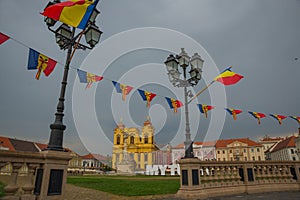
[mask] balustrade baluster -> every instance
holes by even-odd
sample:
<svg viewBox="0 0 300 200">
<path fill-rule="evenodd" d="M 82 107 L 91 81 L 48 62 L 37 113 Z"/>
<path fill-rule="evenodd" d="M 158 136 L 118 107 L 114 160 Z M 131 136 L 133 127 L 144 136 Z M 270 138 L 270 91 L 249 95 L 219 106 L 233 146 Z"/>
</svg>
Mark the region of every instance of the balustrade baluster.
<svg viewBox="0 0 300 200">
<path fill-rule="evenodd" d="M 262 171 L 261 166 L 255 165 L 255 170 L 256 168 L 255 173 L 256 181 L 259 182 L 261 182 L 261 169 Z"/>
<path fill-rule="evenodd" d="M 239 181 L 240 179 L 238 172 L 237 166 L 235 166 L 232 168 L 233 176 L 233 180 L 235 183 Z"/>
<path fill-rule="evenodd" d="M 26 182 L 22 187 L 22 188 L 24 192 L 25 193 L 21 196 L 21 200 L 35 200 L 36 198 L 34 194 L 33 196 L 34 184 L 34 173 L 36 169 L 39 165 L 40 164 L 27 164 L 28 170 L 28 172 Z"/>
<path fill-rule="evenodd" d="M 266 183 L 267 174 L 266 173 L 266 167 L 267 166 L 263 165 L 261 167 L 261 181 L 262 183 Z"/>
<path fill-rule="evenodd" d="M 226 172 L 227 176 L 226 174 L 226 179 L 231 186 L 234 182 L 233 171 L 233 167 L 229 166 L 226 168 Z"/>
<path fill-rule="evenodd" d="M 207 167 L 203 166 L 205 167 L 201 167 L 201 168 L 203 171 L 202 170 L 203 175 L 201 177 L 202 180 L 201 181 L 205 183 L 207 182 L 207 172 L 206 171 Z"/>
<path fill-rule="evenodd" d="M 211 166 L 209 168 L 209 175 L 208 180 L 211 186 L 215 184 L 214 180 L 215 182 L 215 168 Z"/>
<path fill-rule="evenodd" d="M 271 182 L 271 176 L 270 167 L 268 164 L 266 167 L 266 176 L 267 182 Z"/>
<path fill-rule="evenodd" d="M 283 165 L 279 165 L 279 175 L 281 182 L 284 182 L 284 174 L 283 170 L 284 166 Z"/>
<path fill-rule="evenodd" d="M 203 186 L 204 187 L 208 187 L 208 184 L 211 184 L 209 182 L 209 178 L 210 172 L 209 171 L 209 167 L 205 166 L 201 169 L 203 169 L 203 174 L 201 182 Z M 207 174 L 208 171 L 209 174 Z"/>
<path fill-rule="evenodd" d="M 282 176 L 281 169 L 282 171 L 281 165 L 276 165 L 277 170 L 276 173 L 276 177 L 278 181 L 278 182 L 282 182 Z"/>
<path fill-rule="evenodd" d="M 274 182 L 278 182 L 278 167 L 279 166 L 275 165 L 273 167 L 273 176 Z"/>
<path fill-rule="evenodd" d="M 6 196 L 2 198 L 4 199 L 2 200 L 19 200 L 19 197 L 15 196 L 14 196 L 18 190 L 19 188 L 19 186 L 17 184 L 17 179 L 20 167 L 21 168 L 23 164 L 24 163 L 11 163 L 12 169 L 12 174 L 11 172 L 10 180 L 8 184 L 4 189 Z"/>
<path fill-rule="evenodd" d="M 289 177 L 288 172 L 288 168 L 285 164 L 283 167 L 283 177 L 286 183 L 287 182 L 288 182 Z"/>
<path fill-rule="evenodd" d="M 2 168 L 8 164 L 9 163 L 4 162 L 0 162 L 0 173 L 2 169 Z"/>
</svg>

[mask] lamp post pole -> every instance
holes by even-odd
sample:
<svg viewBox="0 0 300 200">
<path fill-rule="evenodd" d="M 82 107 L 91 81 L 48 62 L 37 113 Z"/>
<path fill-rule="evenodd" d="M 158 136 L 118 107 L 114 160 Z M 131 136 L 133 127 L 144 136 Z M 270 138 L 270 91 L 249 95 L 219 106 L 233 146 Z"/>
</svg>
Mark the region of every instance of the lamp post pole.
<svg viewBox="0 0 300 200">
<path fill-rule="evenodd" d="M 185 145 L 185 158 L 190 158 L 194 157 L 193 154 L 193 149 L 192 144 L 190 131 L 189 114 L 188 103 L 187 105 L 188 99 L 188 93 L 187 86 L 185 83 L 184 88 L 184 97 L 185 111 L 186 129 L 184 147 Z M 183 68 L 184 72 L 184 80 L 186 83 L 186 67 Z"/>
<path fill-rule="evenodd" d="M 189 87 L 194 87 L 201 79 L 202 69 L 204 60 L 202 60 L 200 56 L 196 53 L 190 58 L 185 51 L 183 47 L 180 54 L 175 57 L 171 54 L 165 62 L 167 69 L 170 82 L 176 87 L 184 87 L 185 121 L 186 122 L 185 139 L 184 143 L 185 149 L 185 154 L 184 158 L 194 158 L 193 151 L 193 143 L 191 139 L 188 104 L 188 98 L 193 96 L 188 88 Z M 181 74 L 178 69 L 178 64 L 182 68 L 183 72 L 183 79 L 179 78 Z M 190 79 L 187 79 L 187 69 L 190 65 L 191 70 L 189 71 L 190 75 Z"/>
<path fill-rule="evenodd" d="M 92 49 L 99 41 L 102 33 L 99 29 L 95 24 L 95 20 L 97 16 L 100 13 L 95 7 L 84 30 L 82 30 L 76 35 L 76 27 L 72 27 L 72 32 L 69 26 L 65 24 L 61 24 L 55 31 L 52 27 L 58 22 L 48 17 L 44 18 L 49 30 L 55 34 L 56 40 L 57 43 L 62 50 L 67 50 L 67 56 L 64 68 L 64 72 L 63 77 L 61 84 L 60 94 L 56 112 L 55 115 L 55 121 L 50 126 L 51 132 L 49 141 L 48 146 L 45 150 L 63 151 L 63 139 L 64 131 L 67 127 L 63 124 L 65 93 L 66 93 L 69 68 L 71 61 L 76 49 L 80 49 L 84 50 L 88 49 Z M 86 43 L 90 46 L 80 43 L 80 40 L 83 35 L 85 35 Z M 60 0 L 54 0 L 53 2 L 49 2 L 46 8 L 52 5 L 60 2 Z"/>
<path fill-rule="evenodd" d="M 54 123 L 50 125 L 51 133 L 48 146 L 47 149 L 50 150 L 63 151 L 63 137 L 64 131 L 66 127 L 63 123 L 64 111 L 64 107 L 65 95 L 68 77 L 69 67 L 71 60 L 71 56 L 73 48 L 74 42 L 75 41 L 72 41 L 68 48 L 67 56 L 65 65 L 64 70 L 63 79 L 61 83 L 61 87 L 58 105 L 57 106 L 57 111 L 55 114 L 55 121 Z M 75 29 L 73 26 L 72 34 L 72 38 L 73 38 L 75 33 Z"/>
</svg>

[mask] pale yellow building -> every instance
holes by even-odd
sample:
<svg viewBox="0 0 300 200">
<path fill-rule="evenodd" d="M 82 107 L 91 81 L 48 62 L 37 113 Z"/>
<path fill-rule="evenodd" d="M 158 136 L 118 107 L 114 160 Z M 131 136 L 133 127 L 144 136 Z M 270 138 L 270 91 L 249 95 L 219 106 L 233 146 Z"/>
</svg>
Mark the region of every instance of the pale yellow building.
<svg viewBox="0 0 300 200">
<path fill-rule="evenodd" d="M 237 139 L 218 140 L 215 145 L 216 150 L 216 157 L 217 161 L 258 161 L 265 160 L 263 145 L 251 140 L 248 138 L 239 138 Z"/>
<path fill-rule="evenodd" d="M 150 118 L 149 116 L 144 123 L 141 129 L 141 135 L 139 129 L 134 127 L 127 128 L 121 121 L 114 130 L 114 143 L 112 153 L 112 168 L 117 169 L 117 165 L 122 161 L 123 156 L 124 146 L 127 150 L 128 155 L 132 157 L 136 164 L 136 170 L 145 170 L 147 165 L 153 165 L 153 152 L 158 150 L 158 148 L 155 144 L 154 139 L 154 132 L 155 130 L 151 122 Z M 126 145 L 123 144 L 126 140 Z"/>
</svg>

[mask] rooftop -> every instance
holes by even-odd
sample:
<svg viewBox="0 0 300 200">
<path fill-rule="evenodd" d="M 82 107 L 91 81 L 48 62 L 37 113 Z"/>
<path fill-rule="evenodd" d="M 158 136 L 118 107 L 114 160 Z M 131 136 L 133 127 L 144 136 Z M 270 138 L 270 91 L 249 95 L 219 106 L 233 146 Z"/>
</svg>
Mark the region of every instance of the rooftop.
<svg viewBox="0 0 300 200">
<path fill-rule="evenodd" d="M 267 135 L 262 139 L 260 139 L 260 142 L 274 142 L 279 141 L 285 139 L 281 137 L 270 137 Z"/>
<path fill-rule="evenodd" d="M 48 147 L 48 145 L 31 141 L 27 141 L 14 138 L 10 138 L 2 136 L 0 136 L 0 147 L 2 147 L 2 150 L 15 151 L 35 152 L 39 152 L 42 151 Z M 73 152 L 73 151 L 67 148 L 64 148 L 65 151 L 69 152 Z"/>
<path fill-rule="evenodd" d="M 277 144 L 273 149 L 271 152 L 275 152 L 280 150 L 283 149 L 293 147 L 295 147 L 295 138 L 298 138 L 294 136 L 290 136 L 292 137 L 289 137 L 278 143 Z"/>
<path fill-rule="evenodd" d="M 226 147 L 232 143 L 237 141 L 242 143 L 247 144 L 247 146 L 253 147 L 254 146 L 262 146 L 262 145 L 256 142 L 251 140 L 248 138 L 237 138 L 235 139 L 231 139 L 221 140 L 217 140 L 215 147 L 218 148 Z"/>
</svg>

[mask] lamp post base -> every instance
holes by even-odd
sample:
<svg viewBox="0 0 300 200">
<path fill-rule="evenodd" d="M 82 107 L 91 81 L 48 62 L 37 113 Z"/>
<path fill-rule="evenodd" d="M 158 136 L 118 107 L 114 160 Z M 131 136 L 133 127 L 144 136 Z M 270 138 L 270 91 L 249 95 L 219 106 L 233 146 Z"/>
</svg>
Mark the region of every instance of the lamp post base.
<svg viewBox="0 0 300 200">
<path fill-rule="evenodd" d="M 66 128 L 66 126 L 62 124 L 55 123 L 50 125 L 51 133 L 48 146 L 46 149 L 47 150 L 60 151 L 64 151 L 62 144 L 63 142 L 63 137 L 64 131 Z"/>
<path fill-rule="evenodd" d="M 184 142 L 185 144 L 185 148 L 186 146 L 185 150 L 185 154 L 184 158 L 194 158 L 193 149 L 193 142 Z"/>
</svg>

